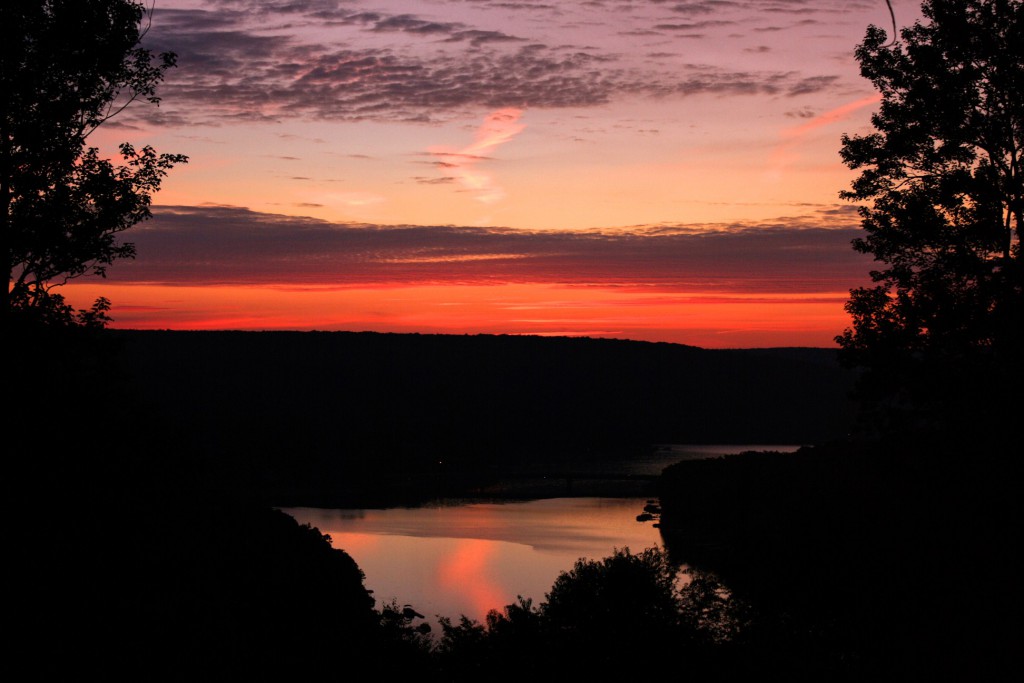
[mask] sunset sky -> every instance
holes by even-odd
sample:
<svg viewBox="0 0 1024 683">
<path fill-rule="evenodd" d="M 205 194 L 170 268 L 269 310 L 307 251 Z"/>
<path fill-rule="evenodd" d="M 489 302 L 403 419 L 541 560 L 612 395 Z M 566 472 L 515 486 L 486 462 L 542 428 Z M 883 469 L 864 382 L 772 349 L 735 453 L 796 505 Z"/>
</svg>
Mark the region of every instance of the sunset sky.
<svg viewBox="0 0 1024 683">
<path fill-rule="evenodd" d="M 82 280 L 63 292 L 79 306 L 102 294 L 113 300 L 115 327 L 194 329 L 296 329 L 580 335 L 678 342 L 707 347 L 828 346 L 848 322 L 842 307 L 850 287 L 866 283 L 871 261 L 848 246 L 858 227 L 856 208 L 837 199 L 854 175 L 838 158 L 841 133 L 865 133 L 878 101 L 852 55 L 868 24 L 891 27 L 886 0 L 623 0 L 567 2 L 474 0 L 157 0 L 146 46 L 178 53 L 178 64 L 161 87 L 161 107 L 133 106 L 89 138 L 106 151 L 124 140 L 190 156 L 190 163 L 173 169 L 155 200 L 153 219 L 124 233 L 138 248 L 137 260 L 116 263 L 106 280 Z M 900 26 L 919 18 L 916 1 L 891 0 Z"/>
</svg>

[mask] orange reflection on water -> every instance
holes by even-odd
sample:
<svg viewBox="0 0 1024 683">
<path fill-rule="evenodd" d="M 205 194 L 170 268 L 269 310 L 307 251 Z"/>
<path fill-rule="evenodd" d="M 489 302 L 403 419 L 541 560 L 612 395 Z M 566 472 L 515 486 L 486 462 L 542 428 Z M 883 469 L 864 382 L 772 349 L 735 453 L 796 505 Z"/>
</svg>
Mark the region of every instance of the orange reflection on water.
<svg viewBox="0 0 1024 683">
<path fill-rule="evenodd" d="M 495 555 L 496 545 L 491 541 L 476 539 L 466 539 L 460 541 L 454 551 L 442 560 L 438 567 L 438 584 L 446 590 L 461 592 L 473 606 L 475 614 L 484 615 L 492 609 L 499 609 L 505 604 L 505 593 L 490 575 L 490 564 Z"/>
<path fill-rule="evenodd" d="M 444 616 L 457 622 L 462 614 L 481 623 L 489 611 L 515 603 L 517 595 L 541 603 L 560 572 L 570 569 L 580 557 L 602 558 L 625 546 L 635 551 L 661 545 L 660 531 L 648 524 L 638 524 L 634 518 L 646 499 L 563 498 L 510 503 L 481 503 L 367 510 L 329 510 L 310 508 L 285 509 L 301 523 L 309 523 L 332 536 L 334 547 L 347 550 L 365 573 L 367 589 L 372 590 L 378 608 L 394 601 L 401 605 L 409 604 L 425 616 L 436 634 L 442 632 L 435 616 Z"/>
<path fill-rule="evenodd" d="M 373 551 L 379 548 L 380 544 L 380 538 L 378 534 L 353 532 L 332 533 L 330 529 L 326 528 L 320 528 L 321 532 L 331 537 L 332 547 L 342 550 L 351 555 L 353 554 L 358 555 L 362 553 Z"/>
</svg>

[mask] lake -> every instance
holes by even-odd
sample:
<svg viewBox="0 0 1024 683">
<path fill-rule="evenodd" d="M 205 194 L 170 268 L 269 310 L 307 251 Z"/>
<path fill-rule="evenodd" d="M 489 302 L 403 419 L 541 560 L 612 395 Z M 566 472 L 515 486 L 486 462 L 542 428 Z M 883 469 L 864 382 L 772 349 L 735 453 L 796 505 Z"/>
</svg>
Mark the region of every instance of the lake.
<svg viewBox="0 0 1024 683">
<path fill-rule="evenodd" d="M 601 559 L 624 547 L 636 552 L 663 544 L 659 531 L 651 522 L 636 522 L 647 500 L 643 498 L 572 497 L 512 502 L 471 502 L 429 505 L 413 508 L 342 510 L 307 508 L 284 508 L 298 522 L 312 525 L 331 537 L 333 545 L 349 553 L 365 573 L 365 586 L 374 592 L 378 608 L 394 600 L 400 606 L 408 604 L 427 617 L 437 633 L 437 614 L 457 620 L 461 614 L 481 622 L 490 609 L 500 609 L 520 596 L 542 602 L 559 574 L 571 568 L 578 558 Z M 797 446 L 685 446 L 665 445 L 650 456 L 620 463 L 623 474 L 659 473 L 663 467 L 680 460 L 714 456 L 746 450 L 796 451 Z"/>
<path fill-rule="evenodd" d="M 334 510 L 290 507 L 283 511 L 331 536 L 333 545 L 349 553 L 366 575 L 365 586 L 374 592 L 378 608 L 392 600 L 410 605 L 429 618 L 436 630 L 438 614 L 456 619 L 462 614 L 481 622 L 488 611 L 512 603 L 519 594 L 540 603 L 558 575 L 581 557 L 597 559 L 610 555 L 614 549 L 627 547 L 634 551 L 661 545 L 660 533 L 652 524 L 635 521 L 647 500 L 632 498 L 557 498 L 522 502 L 484 503 L 375 510 Z"/>
</svg>

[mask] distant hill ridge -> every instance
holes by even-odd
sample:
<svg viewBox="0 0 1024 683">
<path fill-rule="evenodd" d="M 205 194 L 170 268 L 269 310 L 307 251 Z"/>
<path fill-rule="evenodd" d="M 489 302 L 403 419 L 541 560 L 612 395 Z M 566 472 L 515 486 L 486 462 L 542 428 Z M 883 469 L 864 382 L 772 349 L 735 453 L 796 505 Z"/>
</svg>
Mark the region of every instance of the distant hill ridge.
<svg viewBox="0 0 1024 683">
<path fill-rule="evenodd" d="M 414 472 L 438 463 L 456 467 L 479 467 L 496 462 L 614 457 L 658 443 L 812 443 L 843 436 L 849 428 L 851 409 L 847 396 L 854 376 L 837 365 L 835 350 L 812 348 L 713 350 L 676 344 L 593 338 L 321 332 L 195 332 L 111 330 L 120 347 L 124 377 L 138 407 L 182 448 L 262 462 L 277 477 L 332 479 L 353 472 L 367 473 L 398 467 Z"/>
</svg>

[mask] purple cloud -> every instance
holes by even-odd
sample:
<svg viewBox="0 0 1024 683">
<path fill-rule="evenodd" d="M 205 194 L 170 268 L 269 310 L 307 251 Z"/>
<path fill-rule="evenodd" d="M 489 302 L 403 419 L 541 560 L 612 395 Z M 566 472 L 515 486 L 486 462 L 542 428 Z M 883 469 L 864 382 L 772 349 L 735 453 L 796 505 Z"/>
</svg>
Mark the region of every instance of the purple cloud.
<svg viewBox="0 0 1024 683">
<path fill-rule="evenodd" d="M 127 233 L 138 249 L 138 259 L 121 263 L 109 273 L 111 281 L 180 284 L 308 284 L 345 286 L 377 284 L 547 282 L 560 284 L 647 287 L 697 292 L 714 291 L 781 293 L 842 292 L 865 281 L 867 258 L 851 250 L 849 241 L 859 233 L 853 206 L 820 207 L 813 216 L 744 224 L 634 226 L 612 230 L 528 231 L 494 227 L 340 224 L 310 218 L 261 213 L 230 206 L 158 206 L 153 219 Z"/>
</svg>

